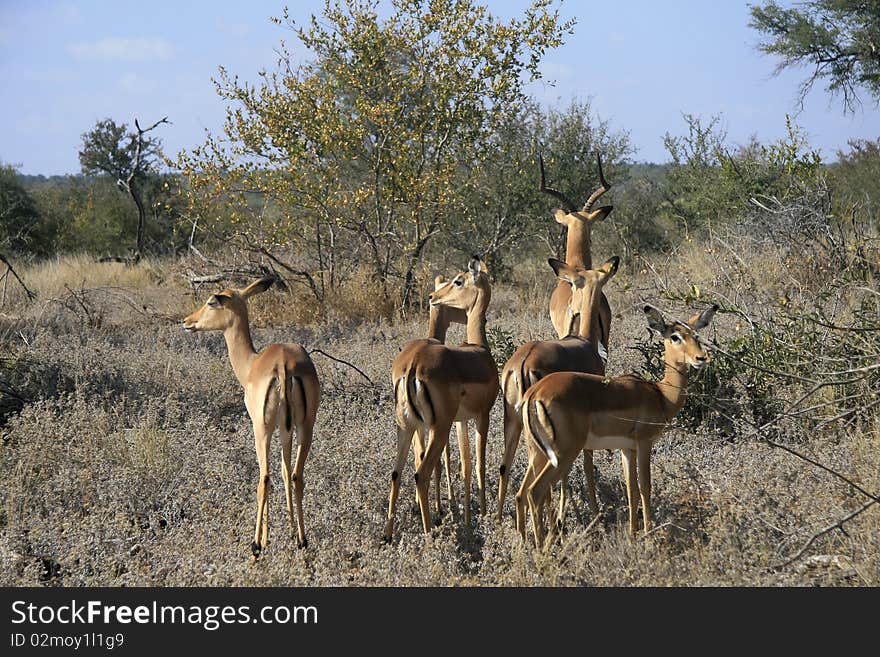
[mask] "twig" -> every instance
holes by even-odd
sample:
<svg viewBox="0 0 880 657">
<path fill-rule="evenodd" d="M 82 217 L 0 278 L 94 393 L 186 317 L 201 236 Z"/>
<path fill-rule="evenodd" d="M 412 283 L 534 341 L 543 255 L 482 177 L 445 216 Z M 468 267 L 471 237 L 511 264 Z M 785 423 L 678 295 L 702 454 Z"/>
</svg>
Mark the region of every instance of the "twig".
<svg viewBox="0 0 880 657">
<path fill-rule="evenodd" d="M 312 350 L 308 350 L 310 354 L 319 353 L 332 360 L 348 366 L 355 370 L 369 382 L 371 386 L 375 386 L 375 383 L 361 370 L 351 363 L 347 361 L 334 357 L 320 349 L 316 349 Z"/>
</svg>

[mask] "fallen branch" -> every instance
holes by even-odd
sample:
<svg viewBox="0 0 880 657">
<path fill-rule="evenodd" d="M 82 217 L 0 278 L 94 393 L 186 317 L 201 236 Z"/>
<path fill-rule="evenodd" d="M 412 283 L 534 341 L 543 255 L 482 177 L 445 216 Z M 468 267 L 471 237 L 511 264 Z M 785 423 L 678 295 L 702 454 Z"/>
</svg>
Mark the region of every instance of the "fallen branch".
<svg viewBox="0 0 880 657">
<path fill-rule="evenodd" d="M 7 266 L 7 270 L 3 277 L 5 278 L 11 273 L 23 288 L 29 300 L 32 300 L 36 298 L 36 294 L 29 289 L 14 269 L 6 257 L 0 252 L 0 260 Z M 4 295 L 4 303 L 5 301 L 5 293 Z"/>
<path fill-rule="evenodd" d="M 312 354 L 316 353 L 321 354 L 328 358 L 332 360 L 348 366 L 355 370 L 369 382 L 371 386 L 375 386 L 375 383 L 361 370 L 351 363 L 347 361 L 334 357 L 320 349 L 315 349 L 313 350 L 309 350 L 309 353 Z"/>
</svg>

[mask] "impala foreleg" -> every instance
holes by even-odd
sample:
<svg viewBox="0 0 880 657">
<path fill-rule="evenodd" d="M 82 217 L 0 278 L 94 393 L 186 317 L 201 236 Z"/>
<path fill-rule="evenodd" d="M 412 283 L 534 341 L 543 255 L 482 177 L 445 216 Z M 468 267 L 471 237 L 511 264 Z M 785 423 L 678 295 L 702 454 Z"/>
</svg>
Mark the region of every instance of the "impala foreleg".
<svg viewBox="0 0 880 657">
<path fill-rule="evenodd" d="M 480 509 L 481 515 L 486 515 L 486 452 L 489 429 L 489 412 L 487 411 L 483 416 L 477 418 L 477 444 L 476 448 L 477 476 L 478 486 L 480 493 Z"/>
<path fill-rule="evenodd" d="M 639 486 L 637 472 L 637 465 L 636 450 L 632 449 L 621 449 L 623 473 L 626 488 L 629 518 L 629 528 L 632 535 L 636 535 L 638 522 L 637 517 L 637 511 L 639 492 Z"/>
<path fill-rule="evenodd" d="M 596 516 L 599 512 L 598 500 L 597 496 L 593 454 L 591 450 L 584 450 L 583 455 L 583 460 L 586 486 L 587 488 L 587 501 L 592 515 Z"/>
<path fill-rule="evenodd" d="M 651 447 L 650 443 L 638 443 L 637 458 L 638 465 L 637 469 L 639 489 L 642 505 L 644 528 L 643 530 L 646 535 L 652 528 L 651 511 L 651 475 L 650 471 Z"/>
<path fill-rule="evenodd" d="M 455 423 L 461 463 L 461 473 L 463 482 L 464 494 L 464 520 L 465 524 L 469 525 L 471 521 L 470 506 L 472 467 L 469 445 L 468 425 L 466 420 Z"/>
</svg>

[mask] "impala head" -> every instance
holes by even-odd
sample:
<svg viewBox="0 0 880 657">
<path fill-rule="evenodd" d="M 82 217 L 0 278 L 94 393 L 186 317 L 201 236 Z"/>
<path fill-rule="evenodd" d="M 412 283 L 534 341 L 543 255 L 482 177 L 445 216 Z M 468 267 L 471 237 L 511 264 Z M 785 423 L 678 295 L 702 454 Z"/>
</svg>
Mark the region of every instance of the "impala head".
<svg viewBox="0 0 880 657">
<path fill-rule="evenodd" d="M 596 269 L 586 269 L 578 267 L 573 267 L 562 261 L 552 258 L 547 261 L 560 279 L 571 284 L 572 288 L 572 294 L 569 303 L 572 315 L 585 314 L 589 312 L 594 290 L 600 290 L 617 272 L 620 261 L 619 256 L 613 256 Z"/>
<path fill-rule="evenodd" d="M 183 327 L 187 332 L 196 331 L 224 330 L 232 326 L 236 317 L 247 316 L 247 306 L 246 301 L 250 296 L 266 291 L 276 279 L 269 277 L 264 277 L 253 282 L 244 288 L 240 289 L 226 289 L 211 295 L 204 305 L 183 320 Z"/>
<path fill-rule="evenodd" d="M 696 332 L 709 324 L 719 306 L 714 305 L 690 318 L 687 323 L 676 320 L 668 323 L 662 313 L 655 307 L 646 304 L 644 311 L 648 319 L 649 327 L 661 335 L 664 339 L 668 355 L 672 354 L 676 364 L 684 364 L 700 370 L 711 361 L 710 356 L 700 343 Z"/>
<path fill-rule="evenodd" d="M 597 152 L 598 171 L 600 182 L 600 186 L 588 199 L 580 210 L 568 197 L 559 191 L 546 186 L 546 182 L 543 159 L 539 154 L 539 161 L 541 176 L 541 185 L 540 190 L 563 202 L 563 208 L 554 209 L 554 217 L 557 222 L 570 228 L 580 222 L 584 222 L 588 227 L 605 219 L 612 210 L 613 206 L 602 206 L 595 210 L 592 209 L 595 202 L 610 189 L 611 185 L 605 180 L 602 169 L 601 157 Z"/>
<path fill-rule="evenodd" d="M 490 286 L 486 266 L 478 255 L 473 255 L 468 264 L 468 270 L 460 273 L 447 282 L 435 280 L 435 291 L 429 297 L 431 306 L 444 306 L 469 311 L 475 304 L 480 295 L 490 295 Z"/>
</svg>

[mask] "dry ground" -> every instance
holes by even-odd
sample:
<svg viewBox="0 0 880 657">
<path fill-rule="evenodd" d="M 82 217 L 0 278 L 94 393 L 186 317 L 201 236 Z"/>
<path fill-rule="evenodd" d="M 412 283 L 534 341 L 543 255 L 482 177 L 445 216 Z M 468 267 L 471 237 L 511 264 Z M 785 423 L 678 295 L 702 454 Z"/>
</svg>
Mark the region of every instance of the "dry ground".
<svg viewBox="0 0 880 657">
<path fill-rule="evenodd" d="M 372 378 L 372 385 L 348 367 L 318 354 L 314 356 L 324 390 L 313 447 L 307 462 L 305 508 L 309 548 L 297 551 L 288 529 L 278 457 L 273 462 L 269 549 L 256 564 L 250 558 L 257 470 L 249 421 L 220 334 L 185 335 L 178 320 L 202 302 L 210 288 L 194 294 L 160 262 L 134 268 L 71 259 L 23 272 L 40 297 L 32 303 L 11 294 L 0 318 L 0 345 L 11 363 L 9 374 L 30 397 L 23 409 L 7 418 L 0 445 L 0 585 L 192 585 L 371 586 L 375 585 L 850 586 L 880 585 L 880 512 L 877 508 L 821 538 L 795 563 L 775 569 L 813 534 L 865 503 L 863 498 L 838 479 L 786 453 L 756 443 L 673 427 L 656 447 L 653 462 L 655 522 L 661 527 L 647 538 L 631 538 L 626 531 L 626 508 L 618 455 L 597 453 L 600 498 L 608 517 L 588 531 L 581 465 L 572 472 L 573 499 L 562 541 L 539 552 L 515 533 L 511 493 L 501 525 L 493 517 L 502 440 L 500 402 L 494 407 L 488 453 L 490 515 L 479 516 L 474 493 L 474 526 L 462 526 L 460 509 L 449 510 L 429 540 L 422 534 L 410 475 L 404 475 L 394 542 L 381 543 L 395 443 L 389 375 L 391 361 L 403 343 L 424 333 L 424 318 L 393 325 L 384 320 L 353 321 L 335 317 L 303 328 L 295 324 L 308 300 L 272 291 L 255 300 L 251 311 L 256 345 L 293 340 L 351 362 Z M 606 289 L 615 315 L 609 366 L 612 375 L 639 369 L 639 354 L 628 348 L 647 334 L 640 306 L 646 300 L 684 316 L 686 307 L 658 299 L 655 274 L 630 263 Z M 554 279 L 548 267 L 526 266 L 516 285 L 496 285 L 487 326 L 509 330 L 516 345 L 529 339 L 553 337 L 545 306 Z M 880 490 L 880 441 L 877 427 L 848 434 L 823 433 L 797 445 L 803 452 L 874 491 Z M 693 252 L 664 268 L 681 285 L 699 281 L 705 291 L 733 295 Z M 733 318 L 719 314 L 709 337 L 733 331 Z M 517 486 L 524 468 L 525 447 L 519 447 L 512 483 Z"/>
</svg>

